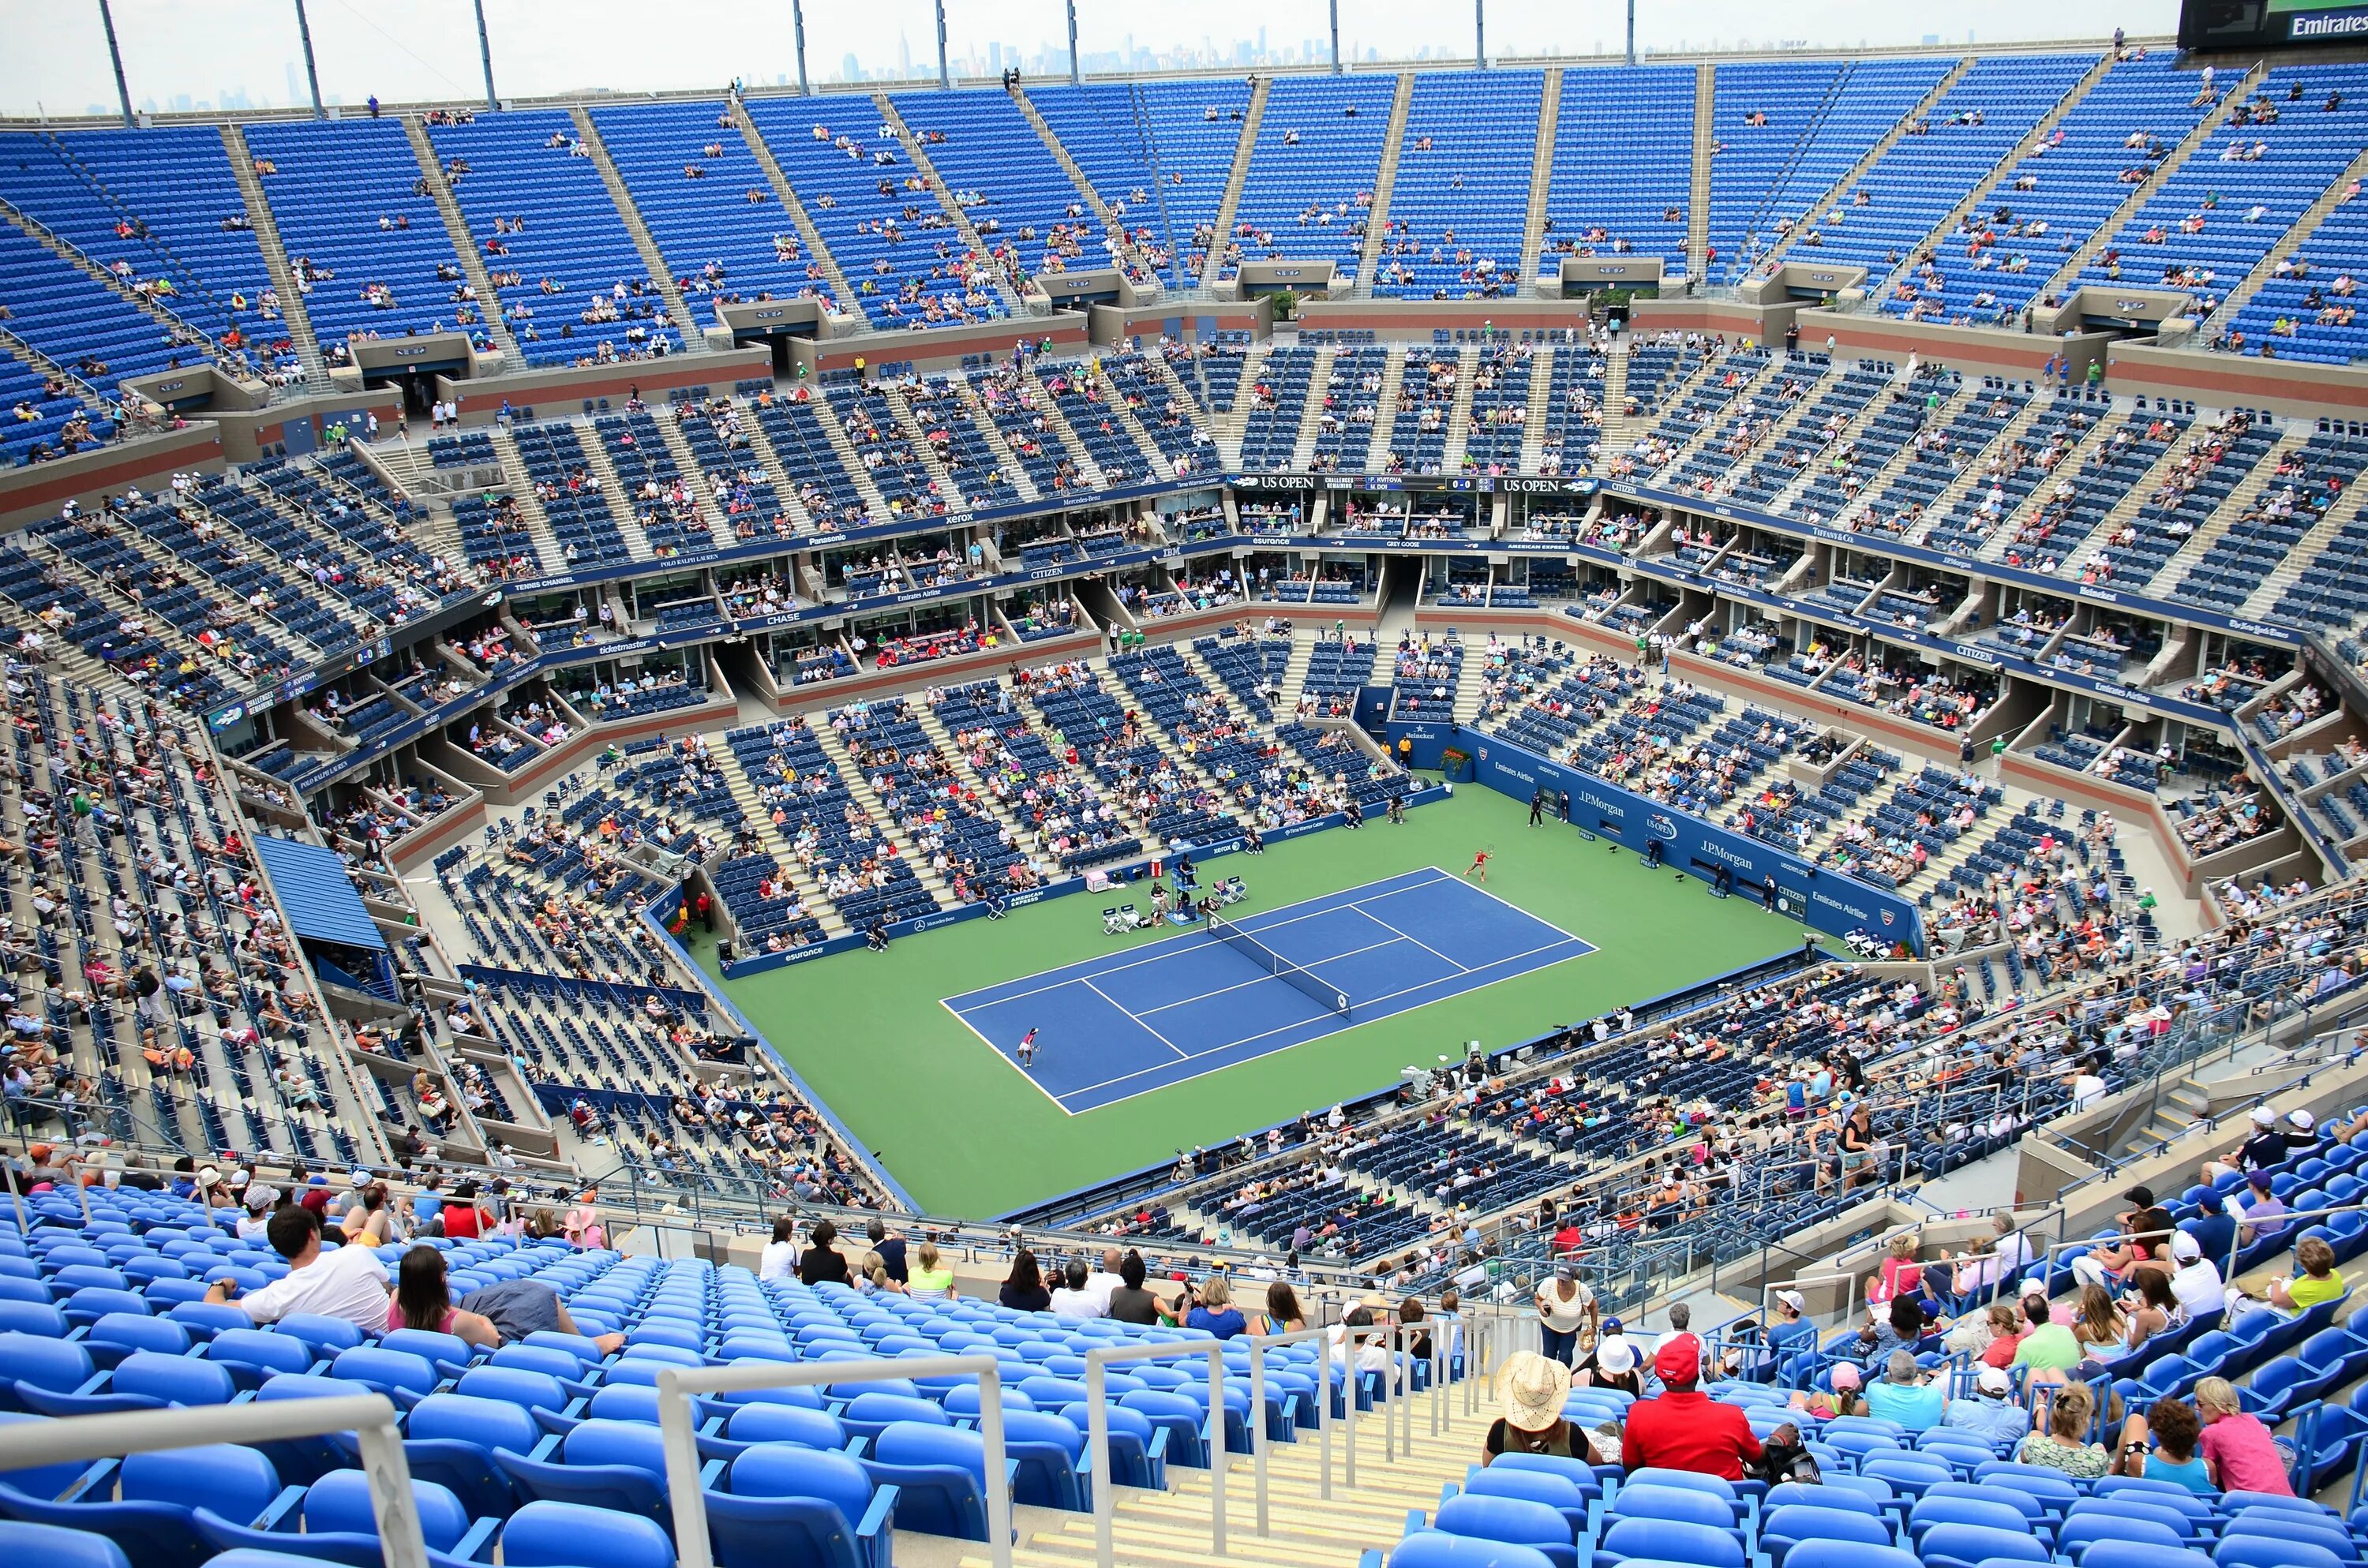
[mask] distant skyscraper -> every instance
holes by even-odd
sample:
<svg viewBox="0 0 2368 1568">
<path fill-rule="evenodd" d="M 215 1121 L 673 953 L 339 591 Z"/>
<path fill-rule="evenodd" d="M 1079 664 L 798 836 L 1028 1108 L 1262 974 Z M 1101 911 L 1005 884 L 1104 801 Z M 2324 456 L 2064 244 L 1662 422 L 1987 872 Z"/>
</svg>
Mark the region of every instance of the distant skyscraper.
<svg viewBox="0 0 2368 1568">
<path fill-rule="evenodd" d="M 988 46 L 988 68 L 996 72 L 999 74 L 1005 67 L 1004 45 L 1000 42 L 990 42 Z"/>
<path fill-rule="evenodd" d="M 309 103 L 309 97 L 303 87 L 297 64 L 292 62 L 285 62 L 284 66 L 289 105 L 292 107 Z"/>
<path fill-rule="evenodd" d="M 900 32 L 898 40 L 897 59 L 897 68 L 900 75 L 909 75 L 911 71 L 912 58 L 908 39 Z"/>
<path fill-rule="evenodd" d="M 850 51 L 844 55 L 841 69 L 843 81 L 850 83 L 860 82 L 863 79 L 862 68 L 856 55 Z"/>
</svg>

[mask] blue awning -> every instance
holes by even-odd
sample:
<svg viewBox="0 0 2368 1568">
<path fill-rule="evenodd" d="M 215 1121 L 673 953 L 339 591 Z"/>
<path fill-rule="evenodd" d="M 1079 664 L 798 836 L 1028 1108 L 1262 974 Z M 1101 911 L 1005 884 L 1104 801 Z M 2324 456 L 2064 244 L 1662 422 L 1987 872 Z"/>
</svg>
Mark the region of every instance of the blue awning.
<svg viewBox="0 0 2368 1568">
<path fill-rule="evenodd" d="M 259 835 L 253 841 L 263 867 L 297 937 L 383 951 L 388 947 L 353 885 L 341 859 L 331 850 L 299 841 Z"/>
</svg>

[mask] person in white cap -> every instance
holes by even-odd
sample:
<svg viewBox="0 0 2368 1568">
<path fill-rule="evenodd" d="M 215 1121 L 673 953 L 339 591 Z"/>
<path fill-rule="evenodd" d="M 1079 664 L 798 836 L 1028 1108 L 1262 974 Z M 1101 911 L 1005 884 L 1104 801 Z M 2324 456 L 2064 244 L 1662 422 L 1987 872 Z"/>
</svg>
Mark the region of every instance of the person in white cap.
<svg viewBox="0 0 2368 1568">
<path fill-rule="evenodd" d="M 2309 1131 L 2280 1127 L 2278 1114 L 2266 1104 L 2254 1107 L 2250 1114 L 2251 1133 L 2243 1143 L 2225 1155 L 2205 1161 L 2201 1168 L 2201 1180 L 2207 1185 L 2215 1184 L 2223 1176 L 2271 1168 L 2283 1163 L 2295 1145 L 2317 1142 Z"/>
<path fill-rule="evenodd" d="M 2172 1258 L 2177 1266 L 2169 1282 L 2171 1293 L 2192 1319 L 2205 1313 L 2222 1311 L 2226 1303 L 2226 1287 L 2214 1260 L 2204 1256 L 2197 1238 L 2182 1230 L 2172 1236 L 2170 1245 Z"/>
<path fill-rule="evenodd" d="M 1781 1290 L 1772 1297 L 1777 1311 L 1767 1331 L 1767 1339 L 1771 1350 L 1781 1356 L 1814 1346 L 1817 1336 L 1816 1325 L 1805 1317 L 1806 1301 L 1804 1293 L 1796 1290 Z"/>
<path fill-rule="evenodd" d="M 268 1216 L 277 1206 L 279 1195 L 276 1187 L 259 1181 L 249 1181 L 244 1191 L 245 1211 L 237 1222 L 236 1233 L 240 1240 L 260 1242 L 267 1239 Z"/>
<path fill-rule="evenodd" d="M 1968 1430 L 1995 1443 L 2019 1442 L 2030 1427 L 2030 1413 L 2012 1399 L 2013 1384 L 2010 1374 L 2001 1368 L 1984 1366 L 1976 1376 L 1975 1396 L 1949 1403 L 1942 1424 L 1948 1427 Z"/>
</svg>

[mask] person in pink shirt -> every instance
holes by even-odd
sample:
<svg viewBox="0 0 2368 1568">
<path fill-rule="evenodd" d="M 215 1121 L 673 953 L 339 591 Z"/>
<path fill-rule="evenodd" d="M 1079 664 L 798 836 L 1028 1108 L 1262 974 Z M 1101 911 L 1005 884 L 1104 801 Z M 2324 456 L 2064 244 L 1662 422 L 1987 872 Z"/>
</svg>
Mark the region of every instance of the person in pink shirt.
<svg viewBox="0 0 2368 1568">
<path fill-rule="evenodd" d="M 2242 1412 L 2237 1392 L 2226 1379 L 2207 1378 L 2198 1383 L 2193 1397 L 2203 1426 L 2198 1448 L 2222 1492 L 2248 1491 L 2282 1495 L 2294 1495 L 2284 1462 L 2267 1427 L 2256 1417 Z"/>
</svg>

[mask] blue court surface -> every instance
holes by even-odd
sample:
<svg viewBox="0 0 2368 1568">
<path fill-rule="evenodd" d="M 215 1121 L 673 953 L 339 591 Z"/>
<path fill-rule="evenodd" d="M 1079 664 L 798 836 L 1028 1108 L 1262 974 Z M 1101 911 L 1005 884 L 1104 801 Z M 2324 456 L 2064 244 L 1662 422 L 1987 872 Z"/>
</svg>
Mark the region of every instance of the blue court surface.
<svg viewBox="0 0 2368 1568">
<path fill-rule="evenodd" d="M 1081 1113 L 1593 952 L 1595 947 L 1453 875 L 1429 868 L 1236 919 L 1237 927 L 1346 996 L 1352 1015 L 1347 1018 L 1200 928 L 1093 960 L 945 999 L 944 1005 L 1008 1061 L 1030 1028 L 1040 1030 L 1030 1079 L 1068 1113 Z"/>
</svg>

